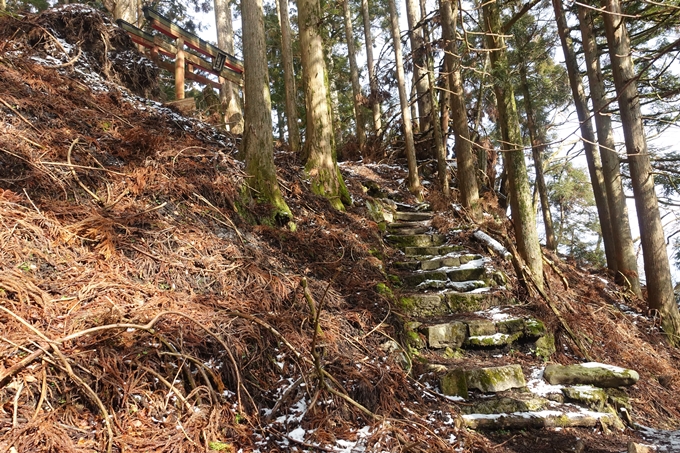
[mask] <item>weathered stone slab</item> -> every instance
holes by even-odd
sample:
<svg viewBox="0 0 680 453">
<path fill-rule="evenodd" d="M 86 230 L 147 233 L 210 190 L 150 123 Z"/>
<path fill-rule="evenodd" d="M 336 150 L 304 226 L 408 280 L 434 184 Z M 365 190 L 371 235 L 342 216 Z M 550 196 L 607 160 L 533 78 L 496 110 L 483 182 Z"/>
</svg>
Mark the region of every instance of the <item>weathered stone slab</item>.
<svg viewBox="0 0 680 453">
<path fill-rule="evenodd" d="M 519 388 L 527 386 L 524 377 L 520 364 L 497 367 L 480 368 L 469 370 L 466 373 L 468 388 L 474 388 L 484 392 L 490 392 L 494 393 L 504 391 L 513 388 Z"/>
<path fill-rule="evenodd" d="M 525 327 L 524 332 L 526 337 L 531 338 L 538 338 L 543 336 L 546 334 L 547 330 L 544 323 L 542 321 L 532 318 L 525 320 Z"/>
<path fill-rule="evenodd" d="M 460 260 L 458 256 L 452 257 L 445 257 L 427 260 L 423 260 L 421 263 L 422 270 L 431 270 L 438 269 L 442 267 L 449 267 L 460 266 Z"/>
<path fill-rule="evenodd" d="M 473 402 L 472 404 L 461 407 L 462 412 L 466 414 L 504 414 L 518 412 L 538 411 L 544 409 L 549 403 L 548 399 L 536 396 L 531 393 L 526 395 L 515 395 L 508 397 L 486 399 L 481 401 Z"/>
<path fill-rule="evenodd" d="M 432 219 L 433 215 L 432 212 L 411 212 L 397 211 L 394 216 L 394 220 L 407 221 L 424 221 Z"/>
<path fill-rule="evenodd" d="M 394 229 L 392 225 L 388 225 L 387 228 L 388 231 L 394 234 L 403 235 L 417 235 L 424 234 L 428 232 L 430 228 L 423 226 L 409 226 L 411 227 L 400 226 L 399 228 L 395 228 Z"/>
<path fill-rule="evenodd" d="M 519 332 L 524 333 L 525 325 L 525 318 L 513 318 L 499 321 L 495 323 L 497 331 L 501 333 L 510 334 L 518 333 Z"/>
<path fill-rule="evenodd" d="M 520 412 L 505 414 L 475 414 L 463 415 L 462 417 L 466 426 L 472 429 L 522 429 L 552 427 L 593 427 L 600 423 L 607 425 L 616 424 L 617 418 L 614 414 L 588 411 L 572 412 L 571 413 L 552 410 L 544 410 L 542 411 Z"/>
<path fill-rule="evenodd" d="M 578 402 L 595 410 L 602 411 L 607 401 L 607 394 L 603 389 L 588 385 L 579 385 L 562 388 L 562 392 L 567 399 Z"/>
<path fill-rule="evenodd" d="M 491 335 L 471 336 L 465 341 L 464 345 L 471 347 L 500 347 L 512 344 L 522 336 L 521 332 L 513 334 L 508 334 L 498 333 Z"/>
<path fill-rule="evenodd" d="M 475 319 L 466 321 L 469 329 L 469 336 L 475 336 L 492 335 L 496 333 L 496 326 L 493 321 L 485 319 Z"/>
<path fill-rule="evenodd" d="M 453 282 L 449 280 L 443 288 L 447 288 L 455 291 L 460 293 L 464 292 L 473 291 L 473 290 L 486 287 L 486 283 L 481 280 L 476 280 L 457 282 Z"/>
<path fill-rule="evenodd" d="M 466 267 L 461 267 L 456 269 L 452 269 L 447 271 L 447 275 L 450 280 L 454 282 L 460 282 L 474 280 L 481 280 L 485 276 L 486 270 L 484 266 Z"/>
<path fill-rule="evenodd" d="M 464 398 L 468 398 L 468 390 L 466 377 L 466 373 L 461 369 L 455 369 L 450 371 L 440 378 L 440 387 L 443 394 L 449 396 L 458 396 Z"/>
<path fill-rule="evenodd" d="M 434 294 L 410 294 L 400 298 L 400 308 L 407 313 L 416 316 L 435 316 L 447 314 L 449 311 L 445 301 L 440 295 Z"/>
<path fill-rule="evenodd" d="M 440 271 L 428 271 L 426 272 L 421 272 L 407 275 L 402 278 L 403 283 L 407 287 L 413 288 L 424 282 L 429 281 L 446 281 L 448 280 L 446 272 Z"/>
<path fill-rule="evenodd" d="M 408 256 L 428 256 L 445 255 L 450 253 L 457 252 L 464 250 L 464 247 L 460 246 L 426 246 L 424 247 L 404 247 L 404 253 Z"/>
<path fill-rule="evenodd" d="M 489 291 L 485 292 L 475 293 L 449 291 L 444 294 L 450 310 L 455 313 L 460 312 L 466 312 L 483 310 L 493 307 L 505 305 L 512 305 L 516 304 L 516 300 L 511 296 L 509 296 L 504 293 L 498 293 Z"/>
<path fill-rule="evenodd" d="M 455 348 L 459 348 L 465 340 L 467 335 L 467 326 L 462 322 L 453 322 L 423 327 L 422 329 L 427 339 L 428 345 L 431 348 L 439 349 L 448 347 Z"/>
<path fill-rule="evenodd" d="M 537 356 L 542 358 L 547 359 L 556 352 L 555 342 L 554 335 L 549 333 L 536 340 L 535 345 L 535 352 Z"/>
<path fill-rule="evenodd" d="M 391 234 L 386 236 L 387 241 L 398 247 L 424 247 L 437 246 L 443 244 L 445 241 L 445 236 L 437 234 L 430 235 L 426 234 L 411 234 L 413 235 L 406 234 L 402 235 L 396 234 Z"/>
<path fill-rule="evenodd" d="M 404 262 L 395 262 L 391 265 L 396 269 L 410 271 L 416 271 L 421 269 L 421 262 L 417 261 L 406 261 Z"/>
<path fill-rule="evenodd" d="M 581 384 L 584 385 L 593 385 L 599 387 L 616 387 L 633 385 L 640 378 L 636 371 L 605 364 L 593 362 L 586 363 L 566 366 L 558 365 L 548 365 L 544 372 L 544 377 L 550 384 L 573 385 Z"/>
</svg>

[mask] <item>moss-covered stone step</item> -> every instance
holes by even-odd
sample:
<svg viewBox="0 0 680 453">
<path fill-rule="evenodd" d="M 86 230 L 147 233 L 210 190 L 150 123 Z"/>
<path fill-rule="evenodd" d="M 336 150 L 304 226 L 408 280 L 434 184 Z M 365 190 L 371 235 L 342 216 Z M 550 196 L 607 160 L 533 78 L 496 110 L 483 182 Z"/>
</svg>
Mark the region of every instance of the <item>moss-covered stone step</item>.
<svg viewBox="0 0 680 453">
<path fill-rule="evenodd" d="M 453 282 L 461 282 L 473 280 L 483 280 L 486 276 L 486 269 L 483 263 L 479 263 L 477 264 L 471 264 L 465 265 L 455 268 L 445 268 L 448 279 Z"/>
<path fill-rule="evenodd" d="M 431 212 L 431 207 L 429 203 L 425 202 L 414 205 L 412 205 L 400 202 L 395 202 L 394 205 L 397 210 L 403 212 Z"/>
<path fill-rule="evenodd" d="M 432 212 L 411 212 L 397 211 L 394 216 L 394 219 L 400 221 L 424 221 L 431 220 L 433 216 Z"/>
<path fill-rule="evenodd" d="M 438 290 L 436 291 L 450 290 L 458 292 L 467 292 L 479 289 L 487 288 L 487 282 L 480 280 L 472 280 L 460 282 L 450 281 L 452 280 L 427 280 L 417 285 L 414 289 L 423 291 Z"/>
<path fill-rule="evenodd" d="M 512 395 L 496 398 L 477 400 L 463 406 L 461 406 L 461 411 L 465 414 L 503 414 L 521 412 L 539 411 L 544 409 L 550 405 L 550 400 L 530 393 L 516 393 Z"/>
<path fill-rule="evenodd" d="M 495 307 L 510 305 L 516 305 L 517 301 L 512 295 L 502 291 L 468 292 L 448 291 L 441 294 L 445 301 L 449 312 L 454 313 L 458 313 L 479 311 Z"/>
<path fill-rule="evenodd" d="M 473 317 L 457 317 L 450 321 L 434 323 L 426 323 L 418 325 L 418 331 L 422 333 L 428 347 L 435 349 L 451 348 L 455 349 L 463 347 L 470 348 L 497 348 L 512 344 L 520 339 L 535 340 L 539 331 L 545 334 L 545 327 L 541 321 L 531 318 L 517 318 L 495 321 L 487 319 L 480 319 L 474 315 L 469 315 Z M 441 300 L 438 305 L 434 297 L 431 301 L 432 312 L 441 308 Z"/>
<path fill-rule="evenodd" d="M 456 252 L 460 252 L 464 251 L 464 247 L 455 245 L 456 246 L 448 246 L 408 246 L 403 249 L 405 255 L 413 257 L 425 257 L 430 256 L 445 255 Z"/>
<path fill-rule="evenodd" d="M 457 267 L 468 263 L 474 260 L 481 260 L 484 258 L 480 255 L 472 254 L 449 254 L 435 258 L 425 258 L 411 261 L 394 263 L 394 268 L 406 270 L 435 270 L 444 267 Z"/>
<path fill-rule="evenodd" d="M 399 248 L 416 247 L 435 247 L 444 244 L 446 239 L 445 236 L 438 234 L 403 234 L 405 235 L 397 234 L 390 234 L 385 237 L 387 241 Z"/>
<path fill-rule="evenodd" d="M 388 225 L 387 228 L 388 232 L 399 235 L 418 235 L 427 233 L 431 228 L 428 226 L 412 226 L 408 227 L 404 226 L 400 226 L 399 228 L 393 228 L 392 225 Z"/>
<path fill-rule="evenodd" d="M 621 422 L 615 414 L 591 411 L 583 409 L 570 412 L 559 410 L 548 410 L 499 414 L 467 414 L 462 416 L 465 425 L 471 429 L 497 430 L 502 429 L 523 429 L 553 427 L 593 427 L 599 424 L 611 426 L 618 426 Z"/>
<path fill-rule="evenodd" d="M 448 281 L 447 272 L 439 270 L 434 271 L 426 271 L 409 274 L 402 276 L 402 280 L 404 287 L 409 288 L 416 288 L 423 283 L 434 281 L 444 282 Z"/>
</svg>

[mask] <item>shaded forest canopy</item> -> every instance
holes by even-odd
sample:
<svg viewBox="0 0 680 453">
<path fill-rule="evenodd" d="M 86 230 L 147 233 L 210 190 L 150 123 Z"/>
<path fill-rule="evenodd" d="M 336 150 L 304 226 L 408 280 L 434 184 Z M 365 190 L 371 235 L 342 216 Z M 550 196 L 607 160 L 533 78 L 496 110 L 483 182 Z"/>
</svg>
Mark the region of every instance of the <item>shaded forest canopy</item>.
<svg viewBox="0 0 680 453">
<path fill-rule="evenodd" d="M 20 451 L 192 451 L 281 451 L 330 449 L 343 439 L 369 451 L 507 451 L 500 442 L 460 427 L 458 406 L 431 390 L 426 364 L 446 359 L 428 356 L 413 362 L 410 375 L 402 366 L 400 352 L 388 349 L 391 340 L 401 341 L 403 314 L 392 292 L 400 290 L 385 271 L 399 253 L 383 243 L 382 232 L 367 210 L 368 204 L 383 194 L 402 202 L 415 202 L 400 182 L 407 176 L 401 161 L 378 165 L 348 162 L 341 168 L 355 204 L 343 212 L 332 209 L 326 199 L 311 193 L 298 156 L 280 148 L 275 154 L 281 187 L 296 222 L 295 232 L 242 220 L 263 207 L 242 204 L 239 194 L 247 176 L 236 155 L 240 139 L 143 97 L 157 93 L 157 69 L 135 51 L 125 36 L 93 9 L 67 6 L 38 15 L 0 16 L 0 320 L 1 382 L 0 446 Z M 666 347 L 656 319 L 646 316 L 645 304 L 602 276 L 548 254 L 555 267 L 546 266 L 547 288 L 568 324 L 586 341 L 592 359 L 637 369 L 643 379 L 631 389 L 634 419 L 644 425 L 677 429 L 680 411 L 677 350 Z M 523 288 L 511 264 L 496 256 L 493 264 L 510 276 L 509 288 L 527 312 L 542 318 L 557 335 L 556 363 L 573 363 L 583 358 L 541 298 Z M 433 191 L 427 197 L 438 213 L 435 224 L 453 243 L 480 250 L 484 246 L 470 239 L 474 226 L 461 212 Z M 564 433 L 564 445 L 580 436 L 602 451 L 620 451 L 631 431 L 608 436 L 573 430 Z M 485 199 L 488 214 L 481 226 L 492 234 L 513 236 L 494 200 Z M 299 426 L 311 436 L 300 442 L 290 432 Z"/>
</svg>

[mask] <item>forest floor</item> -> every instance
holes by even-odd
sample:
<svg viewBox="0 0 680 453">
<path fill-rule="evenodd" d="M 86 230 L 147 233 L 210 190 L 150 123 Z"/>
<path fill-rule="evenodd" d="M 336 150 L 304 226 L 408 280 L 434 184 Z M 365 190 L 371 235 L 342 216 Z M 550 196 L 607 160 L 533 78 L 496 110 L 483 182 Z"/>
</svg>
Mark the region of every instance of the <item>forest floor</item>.
<svg viewBox="0 0 680 453">
<path fill-rule="evenodd" d="M 237 155 L 240 138 L 223 133 L 198 118 L 188 118 L 142 96 L 158 94 L 157 69 L 135 53 L 126 37 L 94 10 L 73 4 L 35 16 L 0 16 L 0 450 L 16 452 L 147 452 L 250 451 L 419 452 L 445 451 L 494 452 L 625 452 L 629 439 L 645 443 L 639 430 L 610 431 L 606 427 L 476 432 L 461 427 L 459 405 L 402 368 L 398 353 L 390 352 L 391 339 L 400 340 L 404 318 L 394 300 L 379 284 L 392 286 L 386 271 L 398 252 L 384 243 L 379 224 L 372 220 L 365 205 L 379 195 L 413 203 L 404 186 L 405 170 L 400 161 L 346 162 L 340 166 L 355 204 L 344 212 L 332 210 L 326 200 L 311 194 L 299 158 L 280 146 L 275 153 L 282 189 L 295 218 L 296 230 L 245 222 L 261 208 L 240 202 L 239 189 L 247 179 Z M 629 389 L 635 423 L 669 431 L 680 427 L 680 351 L 668 347 L 655 319 L 646 315 L 644 303 L 626 294 L 605 275 L 550 256 L 553 266 L 545 265 L 550 295 L 566 322 L 586 343 L 593 360 L 636 369 L 642 379 Z M 480 248 L 470 237 L 475 228 L 509 235 L 493 199 L 486 199 L 487 221 L 473 226 L 456 204 L 438 197 L 432 181 L 427 197 L 437 214 L 435 224 L 453 243 Z M 510 286 L 524 306 L 540 314 L 556 335 L 558 350 L 551 361 L 567 364 L 584 358 L 541 298 L 522 289 L 510 264 L 498 259 L 496 265 L 510 275 Z"/>
</svg>

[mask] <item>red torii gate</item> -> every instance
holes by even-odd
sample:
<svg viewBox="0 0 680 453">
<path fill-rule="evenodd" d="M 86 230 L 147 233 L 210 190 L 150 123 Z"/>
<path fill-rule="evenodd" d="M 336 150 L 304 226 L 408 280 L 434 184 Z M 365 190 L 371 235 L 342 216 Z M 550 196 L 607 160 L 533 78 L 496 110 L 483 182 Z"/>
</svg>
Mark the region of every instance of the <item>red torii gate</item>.
<svg viewBox="0 0 680 453">
<path fill-rule="evenodd" d="M 168 37 L 173 39 L 174 43 L 169 42 L 161 36 L 154 36 L 121 19 L 117 21 L 118 25 L 125 30 L 134 42 L 150 50 L 151 56 L 155 63 L 160 67 L 174 73 L 175 77 L 175 99 L 180 100 L 185 99 L 184 86 L 185 79 L 192 80 L 202 84 L 220 88 L 223 81 L 227 80 L 242 85 L 244 68 L 242 61 L 175 24 L 150 7 L 143 7 L 144 14 L 151 27 Z M 199 74 L 194 73 L 194 67 L 216 75 L 220 78 L 220 83 L 214 81 Z M 159 53 L 174 59 L 174 64 L 160 60 Z M 202 55 L 185 50 L 185 45 Z"/>
</svg>

